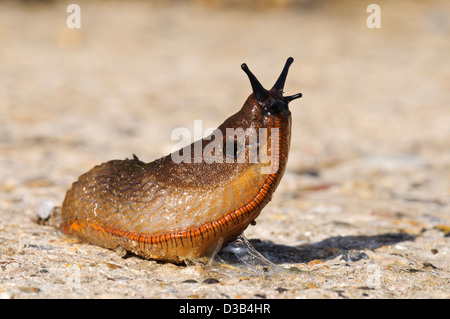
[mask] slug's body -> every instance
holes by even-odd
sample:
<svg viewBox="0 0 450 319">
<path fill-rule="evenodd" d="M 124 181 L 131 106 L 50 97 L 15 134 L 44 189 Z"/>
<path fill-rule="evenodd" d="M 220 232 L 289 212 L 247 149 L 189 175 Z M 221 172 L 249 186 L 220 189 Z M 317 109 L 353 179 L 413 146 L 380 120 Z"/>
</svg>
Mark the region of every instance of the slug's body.
<svg viewBox="0 0 450 319">
<path fill-rule="evenodd" d="M 294 99 L 299 98 L 301 94 L 283 97 L 282 92 L 289 67 L 293 60 L 289 58 L 277 82 L 270 91 L 266 91 L 244 63 L 241 67 L 249 76 L 253 91 L 240 111 L 228 118 L 213 134 L 215 138 L 222 138 L 221 143 L 209 144 L 218 141 L 206 138 L 196 142 L 201 144 L 202 153 L 196 152 L 195 143 L 183 149 L 183 153 L 190 151 L 190 161 L 179 162 L 174 160 L 174 155 L 182 153 L 176 152 L 150 163 L 145 163 L 136 158 L 129 160 L 114 160 L 100 165 L 80 176 L 67 193 L 62 208 L 63 223 L 61 227 L 64 233 L 72 235 L 85 242 L 112 249 L 121 249 L 151 259 L 178 262 L 210 255 L 240 235 L 258 216 L 263 208 L 270 200 L 285 170 L 290 142 L 291 118 L 288 103 Z M 250 144 L 248 135 L 227 136 L 227 128 L 257 132 L 258 149 L 268 150 L 261 153 L 257 161 L 250 161 Z M 204 155 L 219 154 L 221 159 L 211 163 Z M 244 152 L 244 161 L 236 160 Z M 226 148 L 231 142 L 233 148 Z M 266 129 L 267 135 L 261 134 Z M 235 150 L 230 155 L 229 149 Z"/>
</svg>

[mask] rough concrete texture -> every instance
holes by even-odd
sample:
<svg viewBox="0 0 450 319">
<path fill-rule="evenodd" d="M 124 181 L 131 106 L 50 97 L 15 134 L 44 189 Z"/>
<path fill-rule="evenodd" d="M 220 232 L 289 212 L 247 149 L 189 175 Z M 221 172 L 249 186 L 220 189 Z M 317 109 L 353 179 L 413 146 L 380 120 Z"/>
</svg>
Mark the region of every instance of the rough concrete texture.
<svg viewBox="0 0 450 319">
<path fill-rule="evenodd" d="M 450 298 L 450 76 L 450 2 L 444 1 L 377 1 L 381 9 L 381 29 L 369 29 L 366 24 L 368 1 L 259 1 L 257 5 L 234 1 L 147 2 L 135 1 L 77 1 L 81 8 L 81 30 L 66 27 L 66 1 L 28 2 L 0 1 L 0 216 L 0 296 L 6 298 Z M 68 188 L 80 175 L 101 162 L 129 157 L 134 153 L 147 162 L 169 153 L 177 141 L 171 141 L 171 131 L 178 126 L 193 130 L 194 119 L 203 119 L 203 128 L 214 127 L 239 109 L 252 90 L 239 64 L 246 62 L 265 86 L 272 86 L 287 56 L 295 57 L 285 88 L 287 94 L 302 92 L 305 97 L 292 103 L 293 135 L 287 171 L 271 202 L 244 235 L 258 251 L 274 264 L 261 271 L 227 260 L 183 266 L 144 260 L 136 257 L 121 258 L 117 253 L 63 236 L 53 226 L 37 224 L 37 213 L 45 213 L 46 200 L 59 207 Z"/>
</svg>

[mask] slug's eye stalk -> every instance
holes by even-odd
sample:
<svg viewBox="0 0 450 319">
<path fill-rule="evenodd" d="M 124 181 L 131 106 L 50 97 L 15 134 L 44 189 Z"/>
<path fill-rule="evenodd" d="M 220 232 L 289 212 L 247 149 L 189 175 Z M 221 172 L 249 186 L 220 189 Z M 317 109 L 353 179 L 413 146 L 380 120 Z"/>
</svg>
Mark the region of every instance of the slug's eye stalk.
<svg viewBox="0 0 450 319">
<path fill-rule="evenodd" d="M 268 92 L 261 84 L 251 71 L 249 69 L 245 63 L 244 62 L 241 66 L 242 70 L 246 73 L 249 78 L 255 98 L 260 102 L 264 100 L 268 97 L 269 93 Z"/>
<path fill-rule="evenodd" d="M 294 59 L 291 57 L 289 57 L 286 62 L 281 74 L 271 90 L 275 90 L 282 94 L 290 65 L 293 63 Z M 293 100 L 302 97 L 302 93 L 298 93 L 293 95 L 284 97 L 284 102 L 287 104 Z"/>
<path fill-rule="evenodd" d="M 289 57 L 286 62 L 281 74 L 276 82 L 273 87 L 272 90 L 275 90 L 281 93 L 283 91 L 289 68 L 292 63 L 293 63 L 294 59 L 291 57 Z"/>
</svg>

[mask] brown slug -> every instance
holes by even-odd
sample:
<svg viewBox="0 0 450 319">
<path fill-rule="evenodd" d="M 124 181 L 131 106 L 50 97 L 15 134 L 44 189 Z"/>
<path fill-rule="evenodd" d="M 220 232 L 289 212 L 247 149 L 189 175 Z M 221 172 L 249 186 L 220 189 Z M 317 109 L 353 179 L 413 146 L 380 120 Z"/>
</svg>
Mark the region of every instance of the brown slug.
<svg viewBox="0 0 450 319">
<path fill-rule="evenodd" d="M 149 163 L 142 162 L 135 155 L 133 159 L 113 160 L 99 165 L 79 177 L 67 193 L 62 206 L 62 233 L 73 235 L 81 241 L 107 248 L 130 252 L 145 258 L 174 262 L 180 262 L 211 255 L 238 237 L 257 218 L 261 211 L 270 200 L 284 173 L 288 156 L 291 131 L 291 114 L 288 107 L 289 102 L 301 97 L 301 93 L 283 97 L 283 90 L 288 71 L 294 58 L 288 58 L 281 74 L 271 90 L 266 90 L 244 63 L 241 67 L 249 78 L 253 91 L 239 111 L 224 121 L 211 136 L 202 139 L 178 151 Z"/>
</svg>

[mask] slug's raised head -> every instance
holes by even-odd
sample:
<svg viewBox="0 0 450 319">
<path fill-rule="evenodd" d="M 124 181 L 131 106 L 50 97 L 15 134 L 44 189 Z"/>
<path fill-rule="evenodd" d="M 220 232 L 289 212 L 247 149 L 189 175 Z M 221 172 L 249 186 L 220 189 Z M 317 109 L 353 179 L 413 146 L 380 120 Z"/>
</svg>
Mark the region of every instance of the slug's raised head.
<svg viewBox="0 0 450 319">
<path fill-rule="evenodd" d="M 288 104 L 293 100 L 301 97 L 303 95 L 300 93 L 289 96 L 283 97 L 283 91 L 286 79 L 288 72 L 290 66 L 294 60 L 292 57 L 289 57 L 279 77 L 273 87 L 269 91 L 265 89 L 254 75 L 249 69 L 245 63 L 241 65 L 242 70 L 246 73 L 249 78 L 252 88 L 254 97 L 261 106 L 264 113 L 277 114 L 288 108 Z"/>
</svg>

